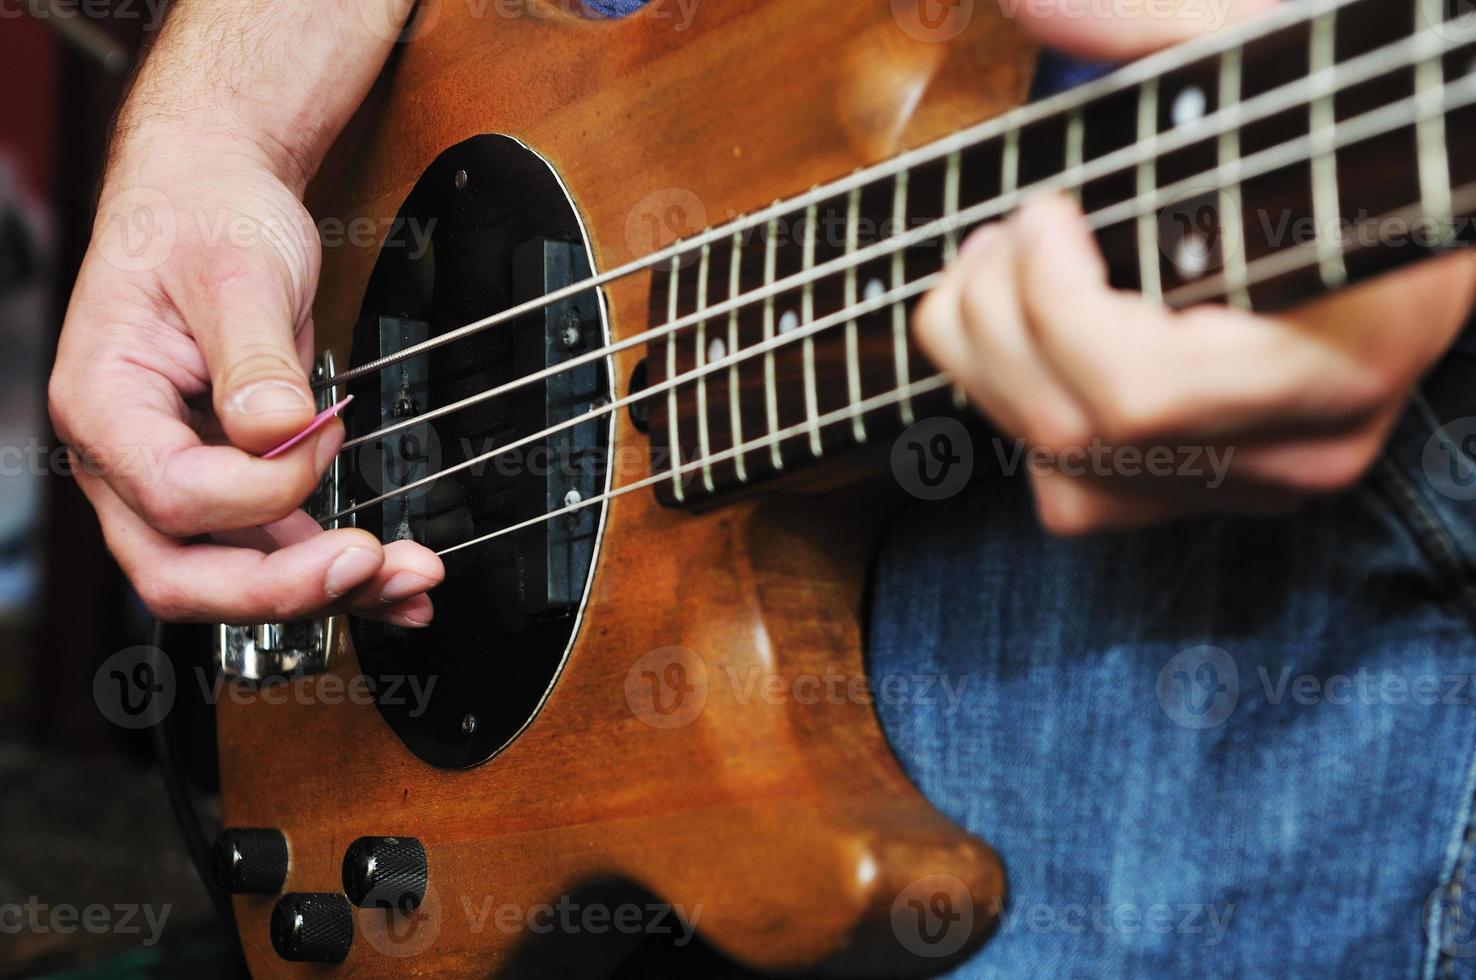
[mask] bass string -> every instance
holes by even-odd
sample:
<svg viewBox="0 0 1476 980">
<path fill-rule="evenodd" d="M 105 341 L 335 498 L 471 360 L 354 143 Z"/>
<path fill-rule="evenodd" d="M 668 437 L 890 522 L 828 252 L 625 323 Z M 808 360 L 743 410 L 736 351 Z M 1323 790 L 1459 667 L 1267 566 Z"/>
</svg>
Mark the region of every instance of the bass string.
<svg viewBox="0 0 1476 980">
<path fill-rule="evenodd" d="M 1049 188 L 1076 191 L 1102 175 L 1086 165 L 928 223 L 782 279 L 565 361 L 347 440 L 340 451 L 346 453 L 372 441 L 504 395 L 528 385 L 595 362 L 612 355 L 747 308 L 790 291 L 998 217 L 1035 192 Z M 1184 178 L 1096 211 L 1086 217 L 1096 230 L 1150 213 L 1180 197 L 1208 194 L 1330 151 L 1326 137 L 1320 130 L 1281 143 L 1251 155 Z M 1332 134 L 1331 150 L 1339 149 L 1476 102 L 1476 76 L 1445 86 L 1439 107 L 1419 96 L 1411 96 L 1337 124 Z M 1238 122 L 1193 139 L 1172 134 L 1159 138 L 1157 154 L 1140 152 L 1105 173 L 1135 165 L 1288 109 L 1289 105 L 1274 101 L 1249 110 L 1229 113 Z M 1448 41 L 1452 48 L 1476 38 L 1474 18 L 1463 41 Z M 1357 75 L 1347 84 L 1356 84 L 1365 76 Z"/>
<path fill-rule="evenodd" d="M 351 506 L 326 520 L 333 522 L 390 499 L 415 492 L 446 476 L 477 466 L 583 423 L 590 422 L 714 373 L 726 370 L 844 323 L 864 317 L 927 291 L 939 282 L 942 273 L 934 273 L 909 282 L 854 306 L 840 310 L 795 329 L 678 375 L 501 446 L 447 467 L 404 486 Z"/>
<path fill-rule="evenodd" d="M 917 279 L 856 305 L 842 309 L 796 329 L 735 352 L 557 424 L 468 459 L 346 509 L 326 519 L 325 523 L 342 519 L 358 511 L 426 487 L 445 476 L 477 466 L 582 423 L 593 421 L 620 409 L 741 364 L 844 323 L 848 323 L 919 294 L 937 284 L 939 273 Z M 1227 296 L 1233 290 L 1246 289 L 1265 281 L 1268 276 L 1243 284 L 1231 282 L 1224 270 L 1203 280 L 1182 286 L 1163 297 L 1168 305 L 1176 307 Z M 1288 260 L 1298 264 L 1302 259 L 1281 259 L 1277 256 L 1295 255 L 1306 243 L 1299 243 L 1292 248 L 1256 260 L 1252 265 L 1260 269 L 1280 268 L 1271 278 L 1299 268 L 1296 264 L 1282 268 Z M 1209 173 L 1233 172 L 1239 180 L 1264 168 L 1236 164 L 1225 165 Z M 1271 170 L 1308 159 L 1318 151 L 1278 157 Z M 1465 101 L 1476 102 L 1476 78 L 1467 79 Z M 1102 220 L 1100 211 L 1087 217 L 1096 228 L 1124 219 Z M 377 438 L 408 427 L 402 423 L 376 434 Z M 1295 140 L 1275 148 L 1309 145 L 1309 141 Z M 408 421 L 413 425 L 430 421 L 429 414 Z M 1229 186 L 1224 184 L 1205 189 L 1205 194 Z M 354 445 L 363 445 L 368 439 L 361 436 Z M 1463 202 L 1458 211 L 1468 210 Z M 1385 219 L 1398 215 L 1393 211 Z"/>
<path fill-rule="evenodd" d="M 893 390 L 869 397 L 860 402 L 752 439 L 724 450 L 708 454 L 607 491 L 442 549 L 436 554 L 445 556 L 558 517 L 564 516 L 637 490 L 643 489 L 749 453 L 760 451 L 804 435 L 813 428 L 846 423 L 859 416 L 952 386 L 952 380 L 941 372 Z M 1292 271 L 1315 266 L 1322 258 L 1314 243 L 1300 243 L 1293 249 L 1248 264 L 1248 270 L 1260 269 L 1259 274 L 1249 274 L 1245 284 L 1234 284 L 1229 288 L 1252 288 Z M 1417 220 L 1431 218 L 1417 205 L 1383 213 L 1369 221 Z M 1476 181 L 1460 186 L 1451 196 L 1458 208 L 1476 207 Z M 1346 255 L 1372 246 L 1361 241 L 1344 239 L 1342 252 Z M 1226 289 L 1208 298 L 1224 300 L 1229 296 Z"/>
<path fill-rule="evenodd" d="M 1319 0 L 1300 10 L 1289 4 L 1215 36 L 1203 38 L 1141 60 L 1102 79 L 1007 114 L 844 178 L 677 242 L 617 268 L 596 275 L 314 383 L 319 390 L 350 381 L 479 332 L 500 325 L 676 259 L 689 258 L 705 247 L 759 228 L 774 219 L 803 212 L 809 206 L 876 183 L 1028 125 L 1163 75 L 1178 67 L 1234 49 L 1289 26 L 1308 21 L 1363 0 Z M 1420 28 L 1411 36 L 1343 63 L 1323 68 L 1244 103 L 1217 112 L 1169 134 L 1161 134 L 1145 142 L 1151 147 L 1165 145 L 1174 136 L 1190 141 L 1209 138 L 1211 121 L 1239 114 L 1243 123 L 1257 103 L 1275 94 L 1293 100 L 1282 108 L 1310 103 L 1309 90 L 1316 96 L 1395 70 L 1433 52 L 1437 42 L 1429 40 L 1434 31 L 1462 33 L 1459 23 L 1473 19 L 1467 14 L 1453 20 Z M 1111 173 L 1143 160 L 1129 159 L 1104 172 Z M 1100 165 L 1118 154 L 1110 154 L 1087 165 Z M 1041 181 L 1026 190 L 1052 186 L 1052 182 Z M 1444 51 L 1466 41 L 1446 41 Z M 1018 192 L 1000 198 L 1018 199 Z"/>
<path fill-rule="evenodd" d="M 950 385 L 949 379 L 940 373 L 888 392 L 876 395 L 855 404 L 783 429 L 655 474 L 553 511 L 448 547 L 437 552 L 440 557 L 495 539 L 560 516 L 684 475 L 689 471 L 719 463 L 739 455 L 764 449 L 803 434 L 815 425 L 824 426 L 847 422 L 862 414 L 884 408 L 910 398 L 917 398 Z"/>
</svg>

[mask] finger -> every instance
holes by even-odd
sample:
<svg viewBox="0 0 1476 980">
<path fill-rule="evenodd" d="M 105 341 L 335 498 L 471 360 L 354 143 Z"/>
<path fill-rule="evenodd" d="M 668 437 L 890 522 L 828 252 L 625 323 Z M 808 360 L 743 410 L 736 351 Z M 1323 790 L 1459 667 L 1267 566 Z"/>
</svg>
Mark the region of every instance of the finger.
<svg viewBox="0 0 1476 980">
<path fill-rule="evenodd" d="M 1012 221 L 1020 241 L 1020 287 L 1028 323 L 1045 356 L 1091 415 L 1095 429 L 1116 445 L 1187 435 L 1204 442 L 1257 430 L 1341 426 L 1379 406 L 1382 389 L 1374 372 L 1337 348 L 1279 320 L 1221 308 L 1202 308 L 1177 315 L 1136 295 L 1109 289 L 1101 256 L 1076 203 L 1062 194 L 1034 198 Z"/>
<path fill-rule="evenodd" d="M 361 617 L 381 620 L 412 629 L 425 627 L 432 621 L 434 614 L 434 607 L 431 599 L 425 595 L 419 595 L 410 599 L 369 612 L 360 613 Z"/>
<path fill-rule="evenodd" d="M 375 575 L 345 595 L 348 611 L 375 618 L 389 618 L 406 601 L 431 590 L 444 580 L 445 572 L 441 559 L 428 548 L 411 540 L 397 540 L 383 546 L 383 564 Z M 211 535 L 216 543 L 248 548 L 268 553 L 300 543 L 325 533 L 317 521 L 301 510 L 268 526 Z"/>
<path fill-rule="evenodd" d="M 1038 445 L 1061 447 L 1081 445 L 1089 436 L 1086 413 L 1040 355 L 1026 325 L 1017 286 L 1017 253 L 1006 227 L 994 226 L 980 231 L 960 261 L 966 279 L 962 299 L 962 322 L 965 335 L 971 340 L 978 378 L 974 386 L 979 402 L 1004 422 L 1008 431 Z"/>
<path fill-rule="evenodd" d="M 305 248 L 307 230 L 273 234 L 274 228 L 297 229 L 298 216 L 279 212 L 273 222 L 254 221 L 257 233 L 248 244 L 221 243 L 200 246 L 188 257 L 173 299 L 201 349 L 210 376 L 214 408 L 223 429 L 232 444 L 256 454 L 271 450 L 310 423 L 317 409 L 299 354 L 298 331 L 308 323 L 300 302 L 305 284 L 293 281 L 291 269 L 312 268 L 307 254 L 282 254 Z"/>
<path fill-rule="evenodd" d="M 270 523 L 294 511 L 316 488 L 322 475 L 342 445 L 344 434 L 341 422 L 331 421 L 316 435 L 273 460 L 260 459 L 231 446 L 207 446 L 185 420 L 186 409 L 168 379 L 145 368 L 132 366 L 96 373 L 88 385 L 52 382 L 52 412 L 63 438 L 80 451 L 89 470 L 99 475 L 154 529 L 167 536 L 182 537 Z"/>
<path fill-rule="evenodd" d="M 349 596 L 380 573 L 385 557 L 379 542 L 365 531 L 354 529 L 332 530 L 269 553 L 218 544 L 182 544 L 151 529 L 100 479 L 79 473 L 79 483 L 98 513 L 109 548 L 149 609 L 163 620 L 247 624 L 317 617 L 348 610 Z"/>
<path fill-rule="evenodd" d="M 1234 0 L 1226 5 L 1200 3 L 1183 0 L 1167 4 L 1146 5 L 1133 3 L 1103 4 L 1094 0 L 1060 0 L 1051 4 L 1025 4 L 1020 8 L 1019 23 L 1046 45 L 1078 57 L 1121 61 L 1135 58 L 1210 33 L 1257 14 L 1275 5 L 1278 0 Z"/>
<path fill-rule="evenodd" d="M 912 315 L 912 331 L 924 354 L 935 367 L 947 374 L 967 391 L 975 383 L 973 351 L 961 326 L 961 300 L 965 277 L 961 264 L 957 262 L 944 269 L 940 280 L 920 301 Z"/>
<path fill-rule="evenodd" d="M 391 618 L 409 600 L 420 597 L 444 581 L 445 571 L 441 559 L 429 549 L 413 541 L 392 541 L 384 546 L 384 564 L 376 575 L 357 590 L 351 598 L 351 611 L 376 618 Z"/>
</svg>

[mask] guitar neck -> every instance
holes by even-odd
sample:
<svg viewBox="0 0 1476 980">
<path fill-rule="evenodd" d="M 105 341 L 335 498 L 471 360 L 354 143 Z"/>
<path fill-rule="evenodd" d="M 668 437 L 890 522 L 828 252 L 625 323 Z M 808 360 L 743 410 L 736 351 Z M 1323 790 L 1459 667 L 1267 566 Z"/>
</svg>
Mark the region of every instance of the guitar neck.
<svg viewBox="0 0 1476 980">
<path fill-rule="evenodd" d="M 910 310 L 971 228 L 1007 215 L 1029 194 L 1052 187 L 1078 195 L 1106 258 L 1112 283 L 1177 308 L 1215 301 L 1262 312 L 1281 309 L 1476 239 L 1476 16 L 1460 16 L 1448 0 L 1309 0 L 1285 5 L 1253 24 L 1136 63 L 1099 82 L 1024 109 L 705 234 L 653 278 L 652 322 L 668 327 L 648 348 L 653 472 L 673 472 L 657 491 L 668 504 L 689 504 L 896 434 L 920 417 L 963 407 L 909 340 Z"/>
</svg>

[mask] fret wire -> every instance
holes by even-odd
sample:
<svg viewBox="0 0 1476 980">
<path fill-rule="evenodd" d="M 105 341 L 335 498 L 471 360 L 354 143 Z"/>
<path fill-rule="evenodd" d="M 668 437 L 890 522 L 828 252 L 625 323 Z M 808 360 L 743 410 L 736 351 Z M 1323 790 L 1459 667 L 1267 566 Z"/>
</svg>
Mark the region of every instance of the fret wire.
<svg viewBox="0 0 1476 980">
<path fill-rule="evenodd" d="M 1155 302 L 1161 299 L 1162 291 L 1158 251 L 1158 216 L 1155 210 L 1138 216 L 1136 233 L 1140 279 L 1140 290 L 1146 297 Z M 1140 85 L 1138 96 L 1137 133 L 1139 144 L 1145 144 L 1151 149 L 1155 148 L 1158 132 L 1158 81 L 1155 77 Z M 1139 196 L 1153 193 L 1157 187 L 1156 155 L 1151 153 L 1148 159 L 1138 165 L 1136 189 Z"/>
<path fill-rule="evenodd" d="M 1347 279 L 1341 239 L 1341 210 L 1339 198 L 1336 151 L 1332 144 L 1336 122 L 1332 87 L 1319 85 L 1317 89 L 1320 93 L 1309 106 L 1311 132 L 1316 149 L 1311 161 L 1313 217 L 1320 258 L 1319 269 L 1323 284 L 1331 289 L 1342 285 Z M 1335 66 L 1336 13 L 1330 12 L 1313 19 L 1310 40 L 1310 67 L 1313 75 Z"/>
<path fill-rule="evenodd" d="M 697 391 L 699 452 L 705 458 L 710 450 L 708 412 L 707 383 L 706 372 L 698 375 Z M 709 283 L 711 259 L 711 245 L 704 245 L 700 254 L 696 311 L 699 315 L 706 309 Z M 707 358 L 706 345 L 706 319 L 700 319 L 694 332 L 696 361 L 696 366 L 700 370 L 705 366 Z M 708 492 L 716 491 L 710 464 L 703 467 L 702 474 L 704 486 Z"/>
<path fill-rule="evenodd" d="M 1243 309 L 1251 309 L 1249 289 L 1244 285 L 1247 279 L 1241 184 L 1237 171 L 1240 161 L 1240 128 L 1232 122 L 1221 134 L 1218 141 L 1218 160 L 1221 167 L 1230 170 L 1231 177 L 1223 183 L 1219 194 L 1221 265 L 1230 285 L 1226 302 Z M 1240 106 L 1243 68 L 1243 49 L 1235 48 L 1223 54 L 1220 67 L 1218 105 L 1222 110 L 1235 111 Z"/>
<path fill-rule="evenodd" d="M 767 421 L 770 434 L 776 431 L 779 425 L 775 360 L 772 350 L 766 350 L 764 358 L 765 392 Z M 773 284 L 777 273 L 777 253 L 779 224 L 777 216 L 767 225 L 766 235 L 764 276 L 766 286 Z M 775 337 L 775 295 L 771 293 L 765 297 L 763 325 L 765 343 Z M 780 444 L 776 441 L 770 445 L 771 462 L 775 470 L 783 470 L 784 463 Z"/>
<path fill-rule="evenodd" d="M 960 205 L 962 152 L 956 152 L 947 156 L 943 198 L 943 217 L 952 218 L 957 215 Z M 957 256 L 960 230 L 953 226 L 944 237 L 943 250 L 945 261 L 951 261 Z"/>
<path fill-rule="evenodd" d="M 893 336 L 894 367 L 898 385 L 906 385 L 910 379 L 907 321 L 905 307 L 894 303 L 891 309 Z M 901 234 L 906 228 L 910 172 L 904 170 L 897 174 L 894 181 L 892 220 L 894 235 Z M 905 249 L 898 249 L 891 254 L 891 278 L 894 291 L 905 282 Z M 904 425 L 911 425 L 914 420 L 914 411 L 911 399 L 906 397 L 899 404 L 899 412 Z"/>
<path fill-rule="evenodd" d="M 1078 105 L 1084 105 L 1235 45 L 1266 37 L 1293 24 L 1304 23 L 1313 12 L 1346 7 L 1370 0 L 1310 0 L 1305 4 L 1284 4 L 1214 35 L 1207 35 L 1142 59 L 1097 80 L 1031 104 L 835 181 L 677 242 L 615 268 L 496 313 L 413 346 L 313 383 L 317 390 L 370 374 L 480 331 L 512 321 L 583 293 L 660 266 L 675 257 L 691 254 L 704 243 L 713 243 L 728 235 L 749 231 L 809 205 L 852 189 L 878 183 L 914 167 L 940 158 L 955 149 L 970 147 Z"/>
<path fill-rule="evenodd" d="M 1084 151 L 1084 108 L 1077 107 L 1070 111 L 1067 122 L 1066 157 L 1066 172 L 1074 171 L 1082 168 Z M 1078 185 L 1072 188 L 1073 195 L 1080 201 L 1084 190 L 1082 186 Z"/>
<path fill-rule="evenodd" d="M 1431 113 L 1416 124 L 1416 148 L 1420 189 L 1425 212 L 1444 222 L 1446 215 L 1454 216 L 1451 206 L 1452 193 L 1445 118 L 1443 114 Z M 1443 58 L 1437 54 L 1421 58 L 1416 67 L 1416 95 L 1422 105 L 1442 104 L 1445 93 L 1445 78 Z M 1438 25 L 1444 22 L 1444 0 L 1420 0 L 1421 20 L 1430 25 Z M 1447 244 L 1455 234 L 1454 222 L 1446 222 L 1441 229 L 1440 244 Z"/>
<path fill-rule="evenodd" d="M 956 218 L 959 208 L 961 180 L 962 152 L 956 152 L 947 157 L 947 164 L 944 193 L 944 210 L 943 217 L 951 220 Z M 959 229 L 955 224 L 944 238 L 944 262 L 952 262 L 958 255 Z M 962 386 L 956 384 L 953 388 L 952 395 L 955 407 L 962 408 L 968 404 L 966 394 Z"/>
<path fill-rule="evenodd" d="M 859 351 L 858 321 L 854 317 L 846 322 L 845 337 L 847 372 L 848 403 L 854 405 L 862 399 L 861 373 Z M 859 245 L 859 227 L 862 192 L 858 187 L 850 192 L 847 209 L 846 255 L 854 254 Z M 859 267 L 853 265 L 847 269 L 845 283 L 845 301 L 847 309 L 853 309 L 860 300 L 858 287 Z M 864 414 L 857 414 L 852 421 L 852 437 L 858 443 L 864 443 L 867 437 Z"/>
<path fill-rule="evenodd" d="M 1002 196 L 1016 193 L 1019 185 L 1019 138 L 1020 134 L 1018 129 L 1011 129 L 1005 133 L 1003 143 L 1001 186 L 1001 192 Z"/>
<path fill-rule="evenodd" d="M 669 448 L 673 460 L 680 463 L 677 387 L 673 386 L 667 392 L 667 424 Z M 680 258 L 674 256 L 671 261 L 668 289 L 668 324 L 676 320 L 679 308 L 679 292 Z M 666 375 L 669 379 L 676 375 L 676 335 L 667 337 L 666 350 L 667 354 Z M 681 502 L 686 499 L 679 472 L 673 471 L 673 493 L 676 501 Z"/>
<path fill-rule="evenodd" d="M 651 328 L 559 365 L 537 371 L 415 417 L 345 441 L 342 453 L 377 438 L 441 416 L 632 347 L 661 337 L 671 330 L 690 325 L 691 318 L 683 318 L 676 323 Z M 1024 194 L 1038 188 L 1067 187 L 1131 168 L 1144 157 L 1142 147 L 1129 146 L 1085 163 L 1079 172 L 1059 175 L 1026 188 L 1005 190 L 998 198 L 963 209 L 959 225 L 978 223 L 1009 212 Z M 1352 86 L 1403 67 L 1408 61 L 1390 61 L 1417 49 L 1409 38 L 1342 63 L 1331 70 L 1342 87 Z M 1289 108 L 1305 105 L 1298 82 L 1260 94 L 1236 107 L 1234 116 L 1237 126 L 1263 120 Z M 1230 119 L 1232 114 L 1219 110 L 1188 126 L 1160 136 L 1155 145 L 1164 153 L 1179 149 L 1219 132 L 1204 132 Z M 934 222 L 916 229 L 908 236 L 912 241 L 898 245 L 890 239 L 867 246 L 856 260 L 862 262 L 888 255 L 895 249 L 935 237 L 948 223 Z M 796 276 L 714 306 L 714 316 L 741 306 L 758 303 L 767 296 L 793 287 Z M 1476 36 L 1469 23 L 1464 30 L 1438 43 L 1440 54 L 1471 42 Z M 847 260 L 843 259 L 826 263 L 818 271 L 825 275 L 839 270 Z M 1176 187 L 1191 191 L 1184 181 Z"/>
<path fill-rule="evenodd" d="M 811 421 L 809 441 L 812 454 L 818 458 L 823 454 L 820 429 L 814 420 L 819 415 L 814 338 L 806 335 L 803 345 L 803 366 L 806 418 Z M 818 235 L 818 203 L 807 209 L 805 225 L 807 230 L 803 244 L 803 272 L 807 274 L 813 271 L 815 260 Z M 807 325 L 814 321 L 814 279 L 806 282 L 802 294 L 802 325 Z"/>
<path fill-rule="evenodd" d="M 741 391 L 738 362 L 734 362 L 729 369 L 729 409 L 732 440 L 735 446 L 742 443 Z M 731 255 L 729 285 L 729 298 L 738 296 L 741 290 L 741 269 L 743 246 L 743 234 L 736 232 L 731 240 Z M 728 326 L 728 352 L 735 355 L 740 349 L 739 326 L 739 309 L 735 308 L 729 313 Z M 745 453 L 739 452 L 735 457 L 735 474 L 740 483 L 748 482 Z"/>
</svg>

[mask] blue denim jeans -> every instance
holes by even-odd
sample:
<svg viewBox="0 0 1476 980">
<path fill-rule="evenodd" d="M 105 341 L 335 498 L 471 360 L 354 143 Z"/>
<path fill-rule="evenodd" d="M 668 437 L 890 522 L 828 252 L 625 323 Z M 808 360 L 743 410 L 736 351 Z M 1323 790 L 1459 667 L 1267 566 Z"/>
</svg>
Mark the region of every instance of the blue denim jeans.
<svg viewBox="0 0 1476 980">
<path fill-rule="evenodd" d="M 1039 529 L 1024 477 L 986 479 L 951 500 L 914 506 L 891 530 L 876 570 L 869 657 L 879 692 L 891 676 L 932 680 L 894 689 L 964 692 L 926 705 L 878 698 L 884 728 L 906 771 L 940 810 L 999 848 L 1012 890 L 996 936 L 952 977 L 1476 977 L 1476 338 L 1469 330 L 1410 406 L 1382 460 L 1359 488 L 1282 519 L 1218 519 L 1086 540 L 1055 540 Z M 1083 80 L 1093 70 L 1047 57 L 1037 93 Z M 976 456 L 1007 457 L 1014 447 L 974 446 Z"/>
</svg>

